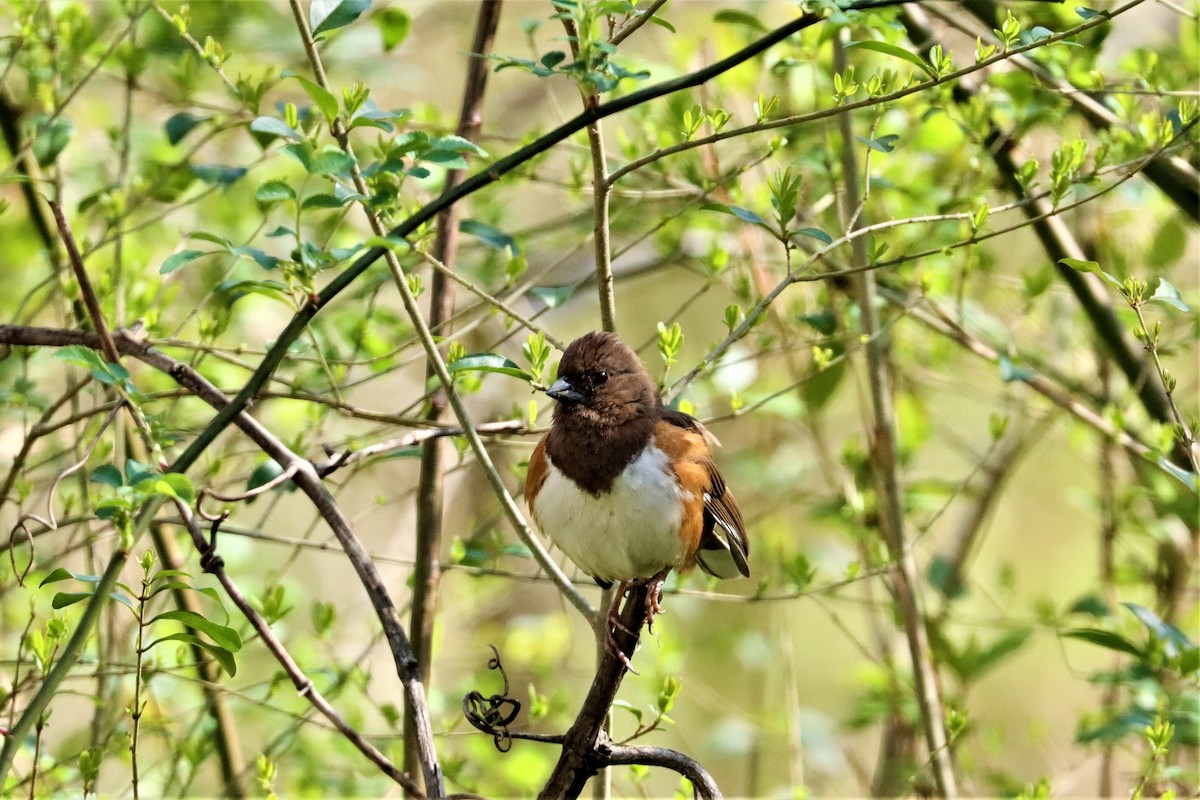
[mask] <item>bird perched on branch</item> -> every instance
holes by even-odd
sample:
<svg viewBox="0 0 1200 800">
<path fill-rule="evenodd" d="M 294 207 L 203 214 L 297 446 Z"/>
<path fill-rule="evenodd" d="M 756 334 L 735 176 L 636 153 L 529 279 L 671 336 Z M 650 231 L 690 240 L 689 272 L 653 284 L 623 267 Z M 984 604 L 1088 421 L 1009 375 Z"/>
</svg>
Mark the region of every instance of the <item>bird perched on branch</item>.
<svg viewBox="0 0 1200 800">
<path fill-rule="evenodd" d="M 529 463 L 525 497 L 536 524 L 576 565 L 606 589 L 615 581 L 621 585 L 608 615 L 607 642 L 628 668 L 630 664 L 613 637 L 621 598 L 632 585 L 650 584 L 646 618 L 651 622 L 660 608 L 662 582 L 671 569 L 685 571 L 698 564 L 706 573 L 723 578 L 749 576 L 747 539 L 741 513 L 714 462 L 712 448 L 716 438 L 694 417 L 663 407 L 656 385 L 634 351 L 610 332 L 589 332 L 566 347 L 555 381 L 546 391 L 556 402 L 552 427 L 537 445 Z"/>
</svg>

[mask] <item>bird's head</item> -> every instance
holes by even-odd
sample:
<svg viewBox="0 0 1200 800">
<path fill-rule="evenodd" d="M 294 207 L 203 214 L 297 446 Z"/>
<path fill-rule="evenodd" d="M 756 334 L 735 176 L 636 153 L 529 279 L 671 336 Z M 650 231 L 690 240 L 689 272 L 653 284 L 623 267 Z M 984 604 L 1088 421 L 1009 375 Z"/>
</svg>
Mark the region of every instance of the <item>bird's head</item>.
<svg viewBox="0 0 1200 800">
<path fill-rule="evenodd" d="M 556 419 L 563 415 L 580 417 L 603 425 L 618 425 L 631 419 L 643 416 L 659 407 L 660 402 L 654 382 L 634 351 L 610 332 L 591 332 L 573 341 L 565 350 L 558 369 L 558 378 L 547 390 L 547 394 L 557 401 Z"/>
</svg>

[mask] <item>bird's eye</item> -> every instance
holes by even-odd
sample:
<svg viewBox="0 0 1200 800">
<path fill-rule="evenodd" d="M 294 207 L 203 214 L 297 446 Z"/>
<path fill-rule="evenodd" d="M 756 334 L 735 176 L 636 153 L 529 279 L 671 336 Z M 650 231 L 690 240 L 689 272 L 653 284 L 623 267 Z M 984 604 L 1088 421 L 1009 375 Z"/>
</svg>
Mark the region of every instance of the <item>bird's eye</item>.
<svg viewBox="0 0 1200 800">
<path fill-rule="evenodd" d="M 597 386 L 603 384 L 607 381 L 609 376 L 607 372 L 603 370 L 600 370 L 595 373 L 595 382 Z"/>
</svg>

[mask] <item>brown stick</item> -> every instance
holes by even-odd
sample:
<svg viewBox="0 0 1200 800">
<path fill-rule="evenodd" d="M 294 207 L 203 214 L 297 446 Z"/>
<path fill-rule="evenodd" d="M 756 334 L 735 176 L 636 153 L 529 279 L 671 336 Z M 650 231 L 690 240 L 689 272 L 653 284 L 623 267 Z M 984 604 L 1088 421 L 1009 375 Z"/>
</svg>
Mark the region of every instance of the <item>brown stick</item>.
<svg viewBox="0 0 1200 800">
<path fill-rule="evenodd" d="M 56 200 L 48 201 L 54 215 L 63 242 L 68 254 L 68 259 L 79 285 L 82 296 L 92 322 L 99 337 L 102 352 L 110 363 L 119 363 L 120 357 L 107 326 L 96 293 L 84 266 L 81 254 L 62 208 Z"/>
<path fill-rule="evenodd" d="M 420 472 L 416 495 L 416 539 L 413 579 L 413 594 L 409 629 L 423 682 L 428 686 L 431 680 L 433 627 L 436 614 L 441 572 L 439 561 L 442 539 L 444 498 L 445 444 L 441 438 L 429 438 L 422 443 Z M 466 83 L 456 134 L 473 142 L 478 138 L 482 124 L 483 102 L 490 72 L 489 63 L 483 56 L 492 49 L 502 6 L 501 0 L 483 0 L 479 7 L 471 52 L 474 57 L 468 59 Z M 430 330 L 444 337 L 449 333 L 448 323 L 453 314 L 455 286 L 446 273 L 455 270 L 462 204 L 456 203 L 439 212 L 433 255 L 446 269 L 433 269 L 431 280 L 428 323 Z M 444 389 L 431 395 L 425 421 L 435 425 L 441 424 L 447 413 L 447 401 Z M 415 767 L 416 731 L 410 716 L 405 716 L 404 731 L 406 768 Z M 464 180 L 465 170 L 455 169 L 447 172 L 443 191 L 448 191 Z M 437 377 L 436 367 L 430 361 L 426 367 L 427 382 Z"/>
<path fill-rule="evenodd" d="M 422 769 L 428 786 L 437 788 L 440 796 L 442 783 L 424 691 L 416 673 L 416 659 L 385 584 L 342 511 L 322 483 L 312 464 L 296 455 L 256 420 L 244 412 L 234 416 L 234 423 L 261 449 L 285 469 L 297 464 L 293 481 L 310 499 L 322 517 L 334 532 L 367 593 L 380 621 L 408 701 L 414 710 L 421 734 Z M 123 331 L 118 331 L 113 340 L 118 353 L 131 356 L 166 374 L 215 409 L 223 409 L 229 401 L 224 394 L 190 367 L 155 350 L 148 344 Z M 40 346 L 61 346 L 80 344 L 95 348 L 101 347 L 98 335 L 92 332 L 24 326 L 0 325 L 0 343 Z"/>
<path fill-rule="evenodd" d="M 589 779 L 604 767 L 625 764 L 642 764 L 672 769 L 690 780 L 702 798 L 719 800 L 722 796 L 714 779 L 699 763 L 683 754 L 666 748 L 614 745 L 604 731 L 604 724 L 626 670 L 621 658 L 606 647 L 595 677 L 578 715 L 563 739 L 562 750 L 555 767 L 539 795 L 540 800 L 574 799 L 580 795 Z M 615 638 L 625 658 L 632 658 L 639 642 L 641 630 L 646 620 L 646 601 L 650 587 L 643 585 L 631 589 L 619 617 Z"/>
<path fill-rule="evenodd" d="M 604 724 L 626 670 L 622 660 L 607 647 L 588 693 L 575 721 L 566 734 L 559 760 L 539 795 L 540 800 L 554 800 L 578 797 L 587 782 L 604 763 L 597 761 L 597 747 L 600 742 Z M 639 642 L 641 630 L 646 620 L 646 601 L 649 587 L 643 585 L 631 589 L 621 612 L 615 636 L 618 645 L 627 658 L 632 658 Z"/>
</svg>

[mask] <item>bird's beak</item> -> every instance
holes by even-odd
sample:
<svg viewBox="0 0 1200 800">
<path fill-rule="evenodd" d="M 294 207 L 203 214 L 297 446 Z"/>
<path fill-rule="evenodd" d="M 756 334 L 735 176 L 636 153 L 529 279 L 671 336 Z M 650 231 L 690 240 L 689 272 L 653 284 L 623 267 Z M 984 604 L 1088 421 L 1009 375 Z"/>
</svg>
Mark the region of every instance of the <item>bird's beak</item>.
<svg viewBox="0 0 1200 800">
<path fill-rule="evenodd" d="M 546 394 L 557 401 L 565 403 L 576 403 L 581 402 L 584 398 L 582 394 L 573 385 L 563 378 L 559 378 L 546 390 Z"/>
</svg>

